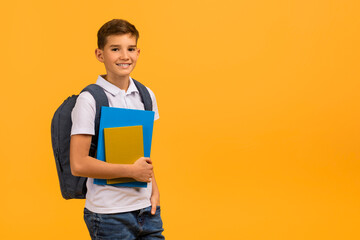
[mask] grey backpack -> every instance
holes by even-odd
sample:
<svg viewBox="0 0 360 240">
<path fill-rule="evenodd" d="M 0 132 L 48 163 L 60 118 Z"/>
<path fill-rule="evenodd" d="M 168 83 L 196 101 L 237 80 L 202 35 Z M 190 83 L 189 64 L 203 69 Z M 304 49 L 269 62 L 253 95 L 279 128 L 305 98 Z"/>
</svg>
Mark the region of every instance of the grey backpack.
<svg viewBox="0 0 360 240">
<path fill-rule="evenodd" d="M 75 105 L 78 95 L 72 95 L 65 100 L 56 111 L 52 119 L 51 126 L 51 132 L 52 144 L 56 165 L 60 186 L 62 196 L 66 199 L 84 199 L 87 191 L 86 184 L 87 178 L 74 176 L 71 174 L 70 163 L 70 143 L 72 123 L 71 118 L 71 112 Z M 99 85 L 91 84 L 81 91 L 88 91 L 94 98 L 96 102 L 95 129 L 95 134 L 92 138 L 92 141 L 90 149 L 89 156 L 96 157 L 96 153 L 101 110 L 101 106 L 109 106 L 107 97 L 103 89 Z M 146 87 L 139 82 L 133 79 L 136 86 L 140 94 L 145 110 L 152 111 L 152 101 L 149 93 Z"/>
</svg>

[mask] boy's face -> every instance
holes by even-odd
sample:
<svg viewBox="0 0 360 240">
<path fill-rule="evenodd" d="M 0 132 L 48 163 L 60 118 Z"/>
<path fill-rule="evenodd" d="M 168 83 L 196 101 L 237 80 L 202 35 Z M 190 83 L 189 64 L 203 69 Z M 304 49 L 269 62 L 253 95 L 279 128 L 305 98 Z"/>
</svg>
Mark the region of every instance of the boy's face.
<svg viewBox="0 0 360 240">
<path fill-rule="evenodd" d="M 107 77 L 115 79 L 120 77 L 124 77 L 128 78 L 130 74 L 133 70 L 136 64 L 140 51 L 136 46 L 136 38 L 130 34 L 125 34 L 121 35 L 111 35 L 107 37 L 107 41 L 105 46 L 103 50 L 99 49 L 95 49 L 96 56 L 99 61 L 104 63 L 107 73 Z"/>
</svg>

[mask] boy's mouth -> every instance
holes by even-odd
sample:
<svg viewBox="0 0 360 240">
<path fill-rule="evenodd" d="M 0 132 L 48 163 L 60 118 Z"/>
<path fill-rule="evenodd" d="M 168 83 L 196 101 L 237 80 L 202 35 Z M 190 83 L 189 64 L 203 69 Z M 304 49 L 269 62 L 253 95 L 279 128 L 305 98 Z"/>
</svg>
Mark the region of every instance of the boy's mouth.
<svg viewBox="0 0 360 240">
<path fill-rule="evenodd" d="M 115 64 L 118 66 L 127 68 L 128 67 L 132 64 L 130 63 L 128 63 L 124 64 L 126 63 L 123 63 L 119 64 Z"/>
</svg>

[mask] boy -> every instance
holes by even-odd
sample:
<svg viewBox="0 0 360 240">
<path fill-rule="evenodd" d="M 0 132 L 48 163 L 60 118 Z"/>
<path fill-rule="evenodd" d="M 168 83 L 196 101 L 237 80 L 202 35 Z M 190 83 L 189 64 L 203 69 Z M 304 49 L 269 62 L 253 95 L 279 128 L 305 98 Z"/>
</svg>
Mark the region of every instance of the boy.
<svg viewBox="0 0 360 240">
<path fill-rule="evenodd" d="M 84 219 L 92 239 L 164 239 L 162 233 L 163 229 L 160 213 L 159 191 L 155 180 L 151 159 L 143 157 L 139 159 L 133 164 L 112 164 L 97 160 L 89 156 L 92 135 L 94 135 L 95 101 L 90 92 L 83 92 L 79 96 L 72 112 L 72 118 L 73 124 L 71 133 L 70 154 L 71 171 L 73 175 L 78 176 L 88 177 L 86 200 L 84 211 Z M 139 93 L 130 75 L 136 64 L 140 51 L 137 47 L 137 42 L 139 34 L 135 27 L 127 21 L 119 19 L 113 19 L 102 26 L 98 32 L 98 47 L 95 51 L 96 58 L 105 65 L 106 75 L 99 75 L 96 83 L 103 88 L 108 98 L 110 107 L 116 107 L 136 109 L 144 109 Z M 117 187 L 106 185 L 98 185 L 93 183 L 94 178 L 109 179 L 120 177 L 131 177 L 138 181 L 148 182 L 148 188 L 135 188 Z M 148 88 L 153 104 L 153 111 L 155 111 L 155 120 L 159 118 L 155 94 Z"/>
</svg>

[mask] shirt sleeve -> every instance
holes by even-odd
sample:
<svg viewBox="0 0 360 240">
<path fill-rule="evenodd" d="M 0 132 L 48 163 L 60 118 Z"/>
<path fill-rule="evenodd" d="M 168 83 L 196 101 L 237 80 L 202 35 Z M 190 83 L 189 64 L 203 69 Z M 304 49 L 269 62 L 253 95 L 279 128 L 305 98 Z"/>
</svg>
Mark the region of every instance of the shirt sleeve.
<svg viewBox="0 0 360 240">
<path fill-rule="evenodd" d="M 95 126 L 94 126 L 96 110 L 96 105 L 95 100 L 92 95 L 88 92 L 82 92 L 78 97 L 75 105 L 72 111 L 71 117 L 72 119 L 72 124 L 71 135 L 82 134 L 96 135 L 95 134 Z"/>
<path fill-rule="evenodd" d="M 147 88 L 149 92 L 150 96 L 152 100 L 153 108 L 154 113 L 155 111 L 154 120 L 155 120 L 159 119 L 159 115 L 157 103 L 156 98 L 154 94 L 151 89 Z"/>
</svg>

